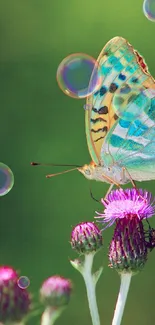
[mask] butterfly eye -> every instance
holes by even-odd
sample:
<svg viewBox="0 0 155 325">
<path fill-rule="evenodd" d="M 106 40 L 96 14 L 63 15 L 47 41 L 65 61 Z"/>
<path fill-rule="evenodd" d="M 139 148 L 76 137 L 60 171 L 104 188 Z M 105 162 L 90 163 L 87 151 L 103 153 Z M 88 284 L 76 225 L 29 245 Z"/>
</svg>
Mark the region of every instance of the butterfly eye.
<svg viewBox="0 0 155 325">
<path fill-rule="evenodd" d="M 85 172 L 86 175 L 91 175 L 91 173 L 89 169 L 86 169 Z"/>
</svg>

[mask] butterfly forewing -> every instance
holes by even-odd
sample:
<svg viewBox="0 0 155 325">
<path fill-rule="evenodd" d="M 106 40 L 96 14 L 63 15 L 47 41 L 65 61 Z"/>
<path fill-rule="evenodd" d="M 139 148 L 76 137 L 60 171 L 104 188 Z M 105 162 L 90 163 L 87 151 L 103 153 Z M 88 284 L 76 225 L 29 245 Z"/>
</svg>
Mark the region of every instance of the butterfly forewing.
<svg viewBox="0 0 155 325">
<path fill-rule="evenodd" d="M 104 163 L 105 154 L 109 152 L 113 157 L 113 153 L 109 151 L 109 140 L 104 147 L 104 143 L 105 139 L 114 126 L 118 125 L 119 117 L 115 108 L 113 101 L 114 96 L 122 89 L 132 88 L 139 87 L 143 85 L 144 89 L 154 83 L 153 79 L 149 74 L 146 64 L 142 58 L 124 38 L 116 37 L 106 44 L 98 58 L 98 62 L 101 70 L 102 78 L 102 85 L 99 90 L 87 99 L 87 106 L 89 108 L 86 112 L 86 134 L 89 151 L 94 162 L 98 165 Z M 125 93 L 124 92 L 123 97 L 130 96 Z M 109 159 L 107 154 L 107 160 Z"/>
</svg>

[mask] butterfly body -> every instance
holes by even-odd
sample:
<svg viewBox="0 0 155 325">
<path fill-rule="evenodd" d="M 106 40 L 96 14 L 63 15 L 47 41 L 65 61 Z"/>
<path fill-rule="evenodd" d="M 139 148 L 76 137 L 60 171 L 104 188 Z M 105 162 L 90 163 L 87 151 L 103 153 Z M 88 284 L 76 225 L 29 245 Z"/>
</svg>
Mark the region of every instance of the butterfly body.
<svg viewBox="0 0 155 325">
<path fill-rule="evenodd" d="M 132 180 L 141 181 L 155 179 L 155 81 L 149 72 L 146 63 L 140 54 L 122 37 L 115 37 L 106 44 L 97 60 L 100 66 L 102 77 L 102 83 L 101 87 L 98 91 L 87 98 L 86 104 L 88 108 L 85 112 L 86 134 L 87 142 L 90 154 L 94 164 L 84 166 L 78 170 L 87 178 L 110 183 L 124 184 Z"/>
<path fill-rule="evenodd" d="M 130 180 L 130 179 L 123 167 L 119 167 L 118 165 L 109 166 L 92 166 L 91 164 L 89 165 L 85 165 L 82 167 L 78 169 L 87 179 L 99 181 L 108 183 L 109 184 L 125 184 L 131 181 Z"/>
</svg>

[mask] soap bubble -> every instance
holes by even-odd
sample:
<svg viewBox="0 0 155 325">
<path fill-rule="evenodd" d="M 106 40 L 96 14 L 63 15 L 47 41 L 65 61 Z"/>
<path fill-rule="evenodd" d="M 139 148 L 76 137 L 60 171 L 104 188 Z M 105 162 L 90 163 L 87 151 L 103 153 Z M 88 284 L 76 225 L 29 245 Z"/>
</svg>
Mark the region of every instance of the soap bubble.
<svg viewBox="0 0 155 325">
<path fill-rule="evenodd" d="M 0 163 L 0 196 L 3 196 L 7 194 L 12 188 L 14 184 L 14 176 L 10 168 L 6 165 L 2 163 Z"/>
<path fill-rule="evenodd" d="M 60 64 L 57 70 L 57 76 L 56 74 L 58 84 L 61 90 L 67 95 L 74 98 L 84 98 L 89 96 L 100 88 L 102 81 L 100 68 L 98 62 L 92 57 L 86 54 L 82 53 L 75 53 L 77 54 L 72 54 L 66 57 Z"/>
<path fill-rule="evenodd" d="M 91 109 L 91 105 L 89 104 L 84 104 L 83 108 L 85 109 L 83 110 L 87 110 Z"/>
<path fill-rule="evenodd" d="M 18 286 L 22 289 L 26 289 L 30 284 L 30 281 L 28 277 L 26 276 L 21 276 L 17 281 Z"/>
<path fill-rule="evenodd" d="M 143 6 L 143 10 L 144 14 L 148 20 L 153 21 L 151 22 L 155 22 L 155 0 L 144 0 Z"/>
</svg>

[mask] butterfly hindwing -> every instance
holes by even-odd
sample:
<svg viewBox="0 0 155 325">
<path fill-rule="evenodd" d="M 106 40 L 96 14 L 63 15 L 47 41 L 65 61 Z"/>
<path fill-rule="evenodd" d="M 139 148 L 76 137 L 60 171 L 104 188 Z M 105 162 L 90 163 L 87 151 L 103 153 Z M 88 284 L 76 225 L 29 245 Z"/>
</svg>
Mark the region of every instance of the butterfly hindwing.
<svg viewBox="0 0 155 325">
<path fill-rule="evenodd" d="M 146 94 L 149 99 L 149 108 L 146 112 L 144 111 L 135 119 L 128 121 L 123 120 L 119 118 L 117 125 L 111 129 L 102 148 L 102 154 L 104 157 L 104 153 L 108 151 L 109 155 L 113 157 L 113 161 L 119 165 L 126 168 L 130 174 L 132 179 L 140 181 L 144 180 L 155 179 L 155 119 L 155 83 L 153 84 L 150 80 L 151 86 L 150 92 L 148 88 Z M 153 97 L 148 95 L 153 92 L 154 93 Z"/>
</svg>

